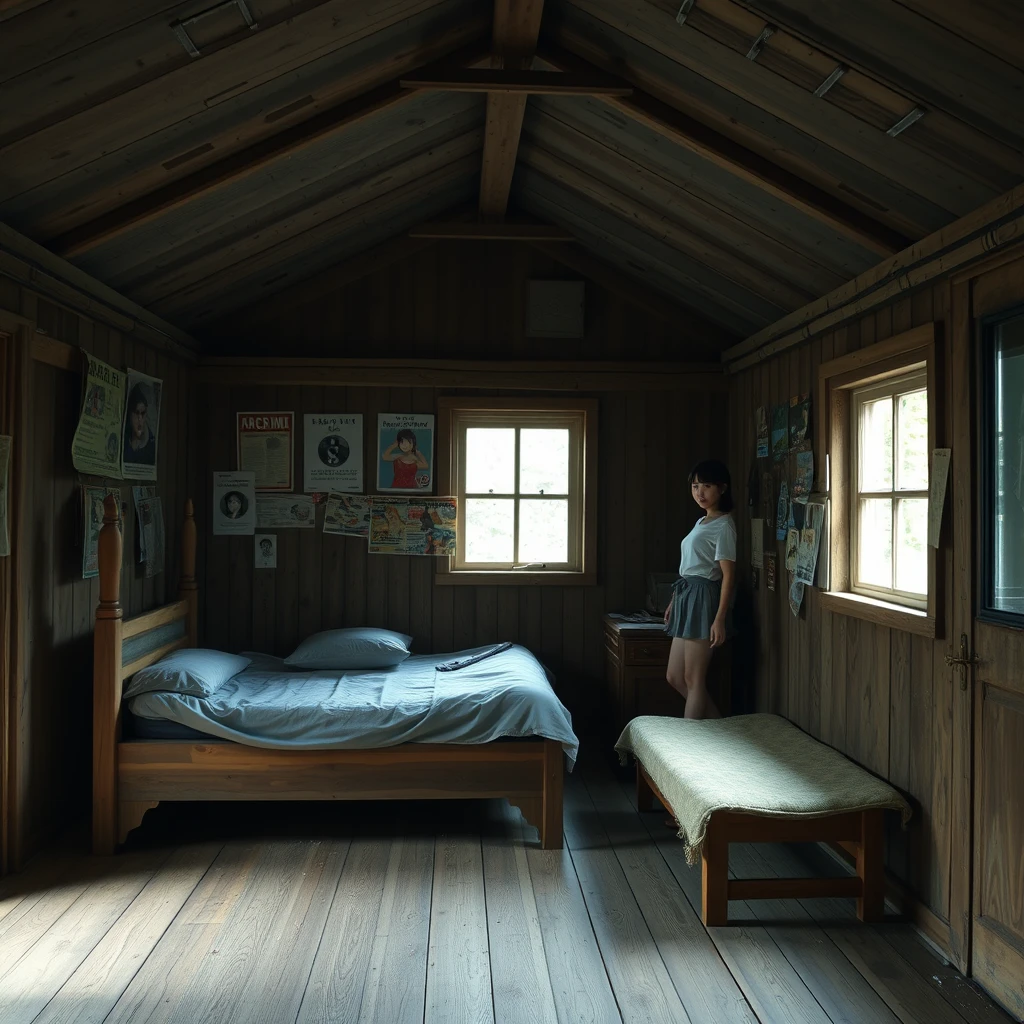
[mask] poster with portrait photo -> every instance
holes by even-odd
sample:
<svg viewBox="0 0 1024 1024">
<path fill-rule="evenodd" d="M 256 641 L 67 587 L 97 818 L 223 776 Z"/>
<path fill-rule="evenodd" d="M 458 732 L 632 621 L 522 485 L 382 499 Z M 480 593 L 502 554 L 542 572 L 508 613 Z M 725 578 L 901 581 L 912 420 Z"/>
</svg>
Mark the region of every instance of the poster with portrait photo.
<svg viewBox="0 0 1024 1024">
<path fill-rule="evenodd" d="M 363 414 L 343 414 L 315 413 L 304 415 L 304 491 L 309 492 L 347 492 L 358 493 L 363 490 Z"/>
<path fill-rule="evenodd" d="M 254 540 L 254 568 L 259 569 L 277 569 L 277 536 L 270 534 L 256 534 Z"/>
<path fill-rule="evenodd" d="M 126 376 L 123 372 L 83 352 L 85 364 L 82 408 L 72 444 L 72 460 L 74 468 L 80 473 L 119 480 L 122 476 L 122 455 L 126 386 Z"/>
<path fill-rule="evenodd" d="M 377 490 L 381 492 L 429 492 L 433 486 L 433 449 L 434 415 L 424 414 L 381 413 L 378 417 Z"/>
<path fill-rule="evenodd" d="M 125 386 L 127 394 L 122 429 L 122 476 L 126 479 L 156 480 L 159 436 L 159 423 L 163 381 L 129 368 Z"/>
<path fill-rule="evenodd" d="M 254 535 L 256 523 L 255 476 L 254 472 L 234 472 L 213 472 L 213 535 Z"/>
</svg>

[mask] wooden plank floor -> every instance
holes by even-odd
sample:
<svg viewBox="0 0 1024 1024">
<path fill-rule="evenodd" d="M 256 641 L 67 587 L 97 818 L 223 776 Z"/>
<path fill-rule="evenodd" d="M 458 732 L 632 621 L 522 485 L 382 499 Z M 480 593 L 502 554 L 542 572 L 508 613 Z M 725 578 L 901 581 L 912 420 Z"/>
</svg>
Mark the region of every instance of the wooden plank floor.
<svg viewBox="0 0 1024 1024">
<path fill-rule="evenodd" d="M 865 927 L 854 921 L 852 900 L 732 902 L 733 927 L 705 930 L 698 919 L 700 880 L 659 812 L 637 814 L 628 776 L 594 757 L 569 777 L 566 789 L 566 849 L 543 852 L 532 829 L 503 801 L 427 804 L 170 805 L 152 811 L 124 853 L 108 861 L 86 857 L 69 841 L 0 884 L 0 1020 L 6 1024 L 227 1024 L 323 1024 L 327 1022 L 553 1024 L 636 1022 L 711 1024 L 1002 1024 L 1010 1019 L 900 922 Z M 815 847 L 733 846 L 732 868 L 738 877 L 844 870 Z"/>
</svg>

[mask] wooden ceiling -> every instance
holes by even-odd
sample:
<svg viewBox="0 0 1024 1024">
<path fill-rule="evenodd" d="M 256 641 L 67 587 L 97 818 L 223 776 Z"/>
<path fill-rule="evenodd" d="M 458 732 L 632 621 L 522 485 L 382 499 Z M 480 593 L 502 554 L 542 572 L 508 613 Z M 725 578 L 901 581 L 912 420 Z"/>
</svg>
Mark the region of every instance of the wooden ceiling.
<svg viewBox="0 0 1024 1024">
<path fill-rule="evenodd" d="M 249 0 L 245 4 L 140 0 L 0 0 L 0 219 L 165 318 L 201 335 L 257 301 L 430 222 L 474 210 L 482 222 L 535 218 L 568 233 L 605 272 L 658 290 L 722 329 L 723 343 L 758 330 L 1024 180 L 1024 4 L 1006 0 L 626 0 Z"/>
</svg>

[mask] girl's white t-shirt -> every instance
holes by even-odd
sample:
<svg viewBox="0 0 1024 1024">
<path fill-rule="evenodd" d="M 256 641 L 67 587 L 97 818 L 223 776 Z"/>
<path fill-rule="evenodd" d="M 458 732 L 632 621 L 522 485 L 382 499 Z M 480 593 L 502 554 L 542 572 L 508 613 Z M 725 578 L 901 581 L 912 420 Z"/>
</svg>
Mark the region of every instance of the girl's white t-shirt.
<svg viewBox="0 0 1024 1024">
<path fill-rule="evenodd" d="M 699 576 L 713 580 L 722 580 L 722 572 L 718 563 L 722 560 L 736 561 L 737 537 L 735 524 L 730 514 L 725 514 L 712 519 L 703 516 L 681 543 L 681 559 L 679 569 L 680 576 Z"/>
</svg>

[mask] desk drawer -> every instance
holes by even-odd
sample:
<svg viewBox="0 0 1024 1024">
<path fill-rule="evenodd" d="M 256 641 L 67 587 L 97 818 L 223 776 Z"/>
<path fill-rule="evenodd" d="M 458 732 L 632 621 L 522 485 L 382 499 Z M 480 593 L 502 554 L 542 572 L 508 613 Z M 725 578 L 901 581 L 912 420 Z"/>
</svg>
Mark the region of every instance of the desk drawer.
<svg viewBox="0 0 1024 1024">
<path fill-rule="evenodd" d="M 625 663 L 629 665 L 667 665 L 671 642 L 671 638 L 646 640 L 628 640 L 624 642 Z"/>
</svg>

